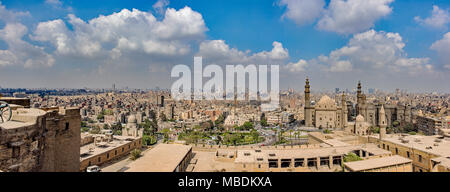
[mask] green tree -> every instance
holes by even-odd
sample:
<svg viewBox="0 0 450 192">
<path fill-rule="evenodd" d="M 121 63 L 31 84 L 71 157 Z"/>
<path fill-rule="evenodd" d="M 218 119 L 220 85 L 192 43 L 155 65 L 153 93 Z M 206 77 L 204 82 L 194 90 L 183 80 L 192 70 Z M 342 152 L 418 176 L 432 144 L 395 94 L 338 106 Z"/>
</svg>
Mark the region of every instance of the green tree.
<svg viewBox="0 0 450 192">
<path fill-rule="evenodd" d="M 114 135 L 122 135 L 122 128 L 123 128 L 121 123 L 117 123 L 112 125 L 111 126 L 111 130 L 112 130 Z"/>
<path fill-rule="evenodd" d="M 370 126 L 369 129 L 371 133 L 379 133 L 380 129 L 379 127 L 375 126 Z"/>
<path fill-rule="evenodd" d="M 265 127 L 269 126 L 267 122 L 267 120 L 264 116 L 263 120 L 262 118 L 260 123 L 261 125 L 261 126 Z"/>
<path fill-rule="evenodd" d="M 95 127 L 92 127 L 90 131 L 89 132 L 89 133 L 94 134 L 99 134 L 100 132 L 100 128 L 97 126 L 93 126 Z"/>
<path fill-rule="evenodd" d="M 163 135 L 163 142 L 168 142 L 169 140 L 169 136 L 170 130 L 167 128 L 166 128 L 161 131 Z"/>
<path fill-rule="evenodd" d="M 137 149 L 134 149 L 130 154 L 130 158 L 131 160 L 135 160 L 139 158 L 140 156 L 141 158 L 141 150 Z"/>
<path fill-rule="evenodd" d="M 253 129 L 254 126 L 252 125 L 254 124 L 248 121 L 244 123 L 242 127 L 243 130 L 249 130 Z"/>
<path fill-rule="evenodd" d="M 214 123 L 216 126 L 222 124 L 223 124 L 225 119 L 223 115 L 220 115 L 215 121 Z"/>
<path fill-rule="evenodd" d="M 254 143 L 258 143 L 259 141 L 259 134 L 256 130 L 252 129 L 251 133 L 250 133 L 253 139 Z"/>
<path fill-rule="evenodd" d="M 156 139 L 154 139 L 154 136 L 145 135 L 142 137 L 143 143 L 143 145 L 147 146 L 152 145 L 156 143 Z"/>
<path fill-rule="evenodd" d="M 361 158 L 354 153 L 351 152 L 349 153 L 348 154 L 344 156 L 344 162 L 349 162 L 362 160 L 362 158 Z"/>
<path fill-rule="evenodd" d="M 97 120 L 103 120 L 104 119 L 104 115 L 105 114 L 101 113 L 97 115 Z"/>
<path fill-rule="evenodd" d="M 417 133 L 413 131 L 407 133 L 411 135 L 416 135 Z"/>
<path fill-rule="evenodd" d="M 112 110 L 111 109 L 107 109 L 103 111 L 103 114 L 106 115 L 113 115 L 114 114 Z"/>
<path fill-rule="evenodd" d="M 393 127 L 398 127 L 400 124 L 400 122 L 396 120 L 397 121 L 395 121 L 392 123 Z"/>
<path fill-rule="evenodd" d="M 144 129 L 144 135 L 148 135 L 152 136 L 153 135 L 157 132 L 158 128 L 157 122 L 153 121 L 148 120 L 150 119 L 145 119 L 143 123 L 140 124 L 140 127 Z"/>
<path fill-rule="evenodd" d="M 81 132 L 88 132 L 89 130 L 89 128 L 87 127 L 81 127 Z"/>
</svg>

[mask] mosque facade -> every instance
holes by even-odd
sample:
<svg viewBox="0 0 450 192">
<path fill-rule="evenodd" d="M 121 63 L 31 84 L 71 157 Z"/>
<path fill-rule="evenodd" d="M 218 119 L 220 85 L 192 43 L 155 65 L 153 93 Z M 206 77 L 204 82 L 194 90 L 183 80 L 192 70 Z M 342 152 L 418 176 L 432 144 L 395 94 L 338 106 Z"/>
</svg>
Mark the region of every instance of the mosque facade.
<svg viewBox="0 0 450 192">
<path fill-rule="evenodd" d="M 356 116 L 355 121 L 351 121 L 348 103 L 345 95 L 343 92 L 340 98 L 341 101 L 338 103 L 333 99 L 326 95 L 321 98 L 317 103 L 311 103 L 309 80 L 307 77 L 305 87 L 305 105 L 304 110 L 305 126 L 334 130 L 341 130 L 351 132 L 358 135 L 368 135 L 370 126 L 375 126 L 384 128 L 392 126 L 393 121 L 397 121 L 401 123 L 410 123 L 412 120 L 412 114 L 410 105 L 400 104 L 387 104 L 383 101 L 376 101 L 369 103 L 366 100 L 366 95 L 362 93 L 361 82 L 358 83 L 357 92 L 357 102 L 355 106 L 356 112 Z"/>
</svg>

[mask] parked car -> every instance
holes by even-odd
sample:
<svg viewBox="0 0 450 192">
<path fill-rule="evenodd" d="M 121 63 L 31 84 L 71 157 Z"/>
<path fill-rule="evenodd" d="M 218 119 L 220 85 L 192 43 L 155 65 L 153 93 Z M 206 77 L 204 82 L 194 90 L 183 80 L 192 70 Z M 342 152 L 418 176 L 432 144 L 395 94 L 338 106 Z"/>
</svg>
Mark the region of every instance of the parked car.
<svg viewBox="0 0 450 192">
<path fill-rule="evenodd" d="M 91 166 L 87 167 L 86 173 L 87 172 L 101 172 L 100 166 L 99 168 L 97 165 L 95 165 Z"/>
</svg>

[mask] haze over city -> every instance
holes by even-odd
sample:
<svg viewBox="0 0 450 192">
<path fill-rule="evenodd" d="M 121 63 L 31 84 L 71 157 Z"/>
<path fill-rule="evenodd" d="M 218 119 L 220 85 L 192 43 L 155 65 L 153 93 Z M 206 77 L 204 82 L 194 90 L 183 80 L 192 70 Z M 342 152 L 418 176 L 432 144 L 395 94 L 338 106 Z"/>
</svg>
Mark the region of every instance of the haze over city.
<svg viewBox="0 0 450 192">
<path fill-rule="evenodd" d="M 309 1 L 280 0 L 214 1 L 199 0 L 191 1 L 171 1 L 167 0 L 151 1 L 110 1 L 106 4 L 91 5 L 91 1 L 60 1 L 56 0 L 36 1 L 0 1 L 0 87 L 7 88 L 109 88 L 114 83 L 119 87 L 142 88 L 169 88 L 174 80 L 170 75 L 171 68 L 178 64 L 193 65 L 193 56 L 203 56 L 204 65 L 213 64 L 221 65 L 280 64 L 280 88 L 302 90 L 301 82 L 309 75 L 318 90 L 332 90 L 336 88 L 353 90 L 359 79 L 368 87 L 392 92 L 397 88 L 413 92 L 450 92 L 450 87 L 443 82 L 450 82 L 450 60 L 449 5 L 448 1 L 404 1 L 384 0 L 361 3 L 355 0 Z"/>
</svg>

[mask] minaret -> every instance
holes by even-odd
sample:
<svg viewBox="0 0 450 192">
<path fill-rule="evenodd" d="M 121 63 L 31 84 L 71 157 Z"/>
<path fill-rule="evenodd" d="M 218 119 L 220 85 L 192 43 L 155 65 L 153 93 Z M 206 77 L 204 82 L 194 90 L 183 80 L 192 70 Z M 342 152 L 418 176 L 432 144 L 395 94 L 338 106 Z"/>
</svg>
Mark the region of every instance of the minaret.
<svg viewBox="0 0 450 192">
<path fill-rule="evenodd" d="M 362 82 L 358 81 L 357 92 L 357 107 L 356 109 L 357 115 L 362 114 L 363 114 L 362 108 L 363 106 L 363 99 L 362 88 L 361 83 Z"/>
<path fill-rule="evenodd" d="M 309 127 L 313 126 L 312 123 L 312 116 L 311 111 L 312 109 L 310 103 L 311 105 L 310 98 L 310 90 L 309 79 L 307 76 L 305 84 L 305 103 L 304 112 L 305 126 Z"/>
<path fill-rule="evenodd" d="M 384 137 L 385 139 L 386 133 L 386 129 L 387 125 L 386 118 L 385 114 L 384 105 L 382 105 L 380 110 L 379 113 L 379 120 L 378 124 L 379 122 L 380 134 L 379 138 L 381 141 Z"/>
<path fill-rule="evenodd" d="M 346 103 L 346 99 L 344 91 L 342 93 L 341 105 L 342 107 L 341 116 L 341 121 L 342 127 L 340 127 L 344 130 L 347 126 L 348 112 Z"/>
<path fill-rule="evenodd" d="M 361 101 L 360 101 L 362 97 L 362 89 L 361 91 L 362 88 L 361 83 L 362 82 L 358 81 L 357 90 L 357 101 L 358 105 Z"/>
</svg>

